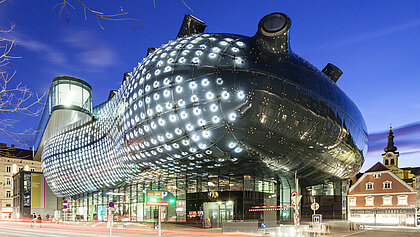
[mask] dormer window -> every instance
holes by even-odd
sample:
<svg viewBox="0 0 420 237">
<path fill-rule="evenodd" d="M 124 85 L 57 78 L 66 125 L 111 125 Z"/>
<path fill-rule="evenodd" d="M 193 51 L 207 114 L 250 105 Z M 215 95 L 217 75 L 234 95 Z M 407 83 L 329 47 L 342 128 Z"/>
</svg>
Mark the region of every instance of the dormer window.
<svg viewBox="0 0 420 237">
<path fill-rule="evenodd" d="M 379 179 L 381 176 L 381 174 L 379 173 L 375 173 L 374 176 L 375 179 Z"/>
<path fill-rule="evenodd" d="M 372 182 L 368 182 L 367 184 L 366 182 L 366 190 L 373 190 L 373 183 Z"/>
<path fill-rule="evenodd" d="M 383 182 L 383 189 L 392 189 L 392 182 L 390 181 L 387 181 Z"/>
</svg>

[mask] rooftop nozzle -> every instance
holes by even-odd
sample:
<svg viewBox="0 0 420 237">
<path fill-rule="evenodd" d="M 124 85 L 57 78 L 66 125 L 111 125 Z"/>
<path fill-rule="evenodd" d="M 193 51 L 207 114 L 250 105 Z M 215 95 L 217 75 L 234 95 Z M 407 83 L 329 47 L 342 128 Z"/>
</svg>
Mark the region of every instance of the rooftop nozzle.
<svg viewBox="0 0 420 237">
<path fill-rule="evenodd" d="M 258 30 L 255 36 L 257 44 L 258 44 L 268 51 L 275 54 L 288 54 L 290 51 L 289 35 L 288 34 L 291 24 L 290 18 L 286 15 L 282 13 L 272 13 L 267 15 L 261 19 L 258 25 Z"/>
<path fill-rule="evenodd" d="M 330 63 L 328 63 L 322 71 L 328 78 L 334 82 L 336 82 L 343 73 L 338 67 Z"/>
<path fill-rule="evenodd" d="M 190 35 L 196 34 L 203 33 L 206 27 L 205 23 L 201 20 L 191 15 L 188 14 L 184 16 L 184 18 L 181 27 L 177 36 L 177 38 L 179 38 Z"/>
</svg>

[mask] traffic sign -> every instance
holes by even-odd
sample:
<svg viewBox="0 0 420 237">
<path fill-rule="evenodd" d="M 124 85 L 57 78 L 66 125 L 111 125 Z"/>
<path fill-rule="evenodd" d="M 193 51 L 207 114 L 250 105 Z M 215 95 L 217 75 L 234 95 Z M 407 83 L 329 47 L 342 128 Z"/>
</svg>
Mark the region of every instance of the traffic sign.
<svg viewBox="0 0 420 237">
<path fill-rule="evenodd" d="M 317 203 L 315 202 L 311 204 L 311 209 L 315 211 L 319 209 L 320 205 Z"/>
<path fill-rule="evenodd" d="M 113 202 L 109 202 L 108 205 L 111 209 L 112 208 L 114 207 L 114 203 Z"/>
<path fill-rule="evenodd" d="M 65 199 L 63 201 L 64 204 L 68 203 L 68 201 L 69 200 Z"/>
<path fill-rule="evenodd" d="M 322 220 L 322 215 L 320 214 L 314 214 L 316 215 L 312 215 L 312 222 L 315 223 L 321 224 Z"/>
<path fill-rule="evenodd" d="M 296 206 L 296 199 L 298 195 L 299 194 L 295 191 L 294 190 L 291 194 L 291 204 L 292 206 Z"/>
<path fill-rule="evenodd" d="M 69 207 L 67 205 L 63 205 L 63 209 L 65 210 Z"/>
<path fill-rule="evenodd" d="M 148 190 L 150 191 L 146 191 L 146 205 L 155 206 L 174 206 L 176 203 L 176 199 L 174 195 L 170 192 L 164 191 L 156 191 Z"/>
<path fill-rule="evenodd" d="M 261 224 L 261 228 L 265 229 L 267 226 L 268 225 L 264 222 Z"/>
</svg>

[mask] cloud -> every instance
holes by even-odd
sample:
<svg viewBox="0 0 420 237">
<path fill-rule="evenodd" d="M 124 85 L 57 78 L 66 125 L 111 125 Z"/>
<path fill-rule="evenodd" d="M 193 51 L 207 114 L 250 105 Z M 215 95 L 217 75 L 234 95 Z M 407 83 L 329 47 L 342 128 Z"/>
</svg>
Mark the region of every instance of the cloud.
<svg viewBox="0 0 420 237">
<path fill-rule="evenodd" d="M 14 33 L 13 36 L 16 40 L 18 45 L 23 47 L 30 51 L 40 54 L 43 57 L 49 62 L 58 65 L 62 65 L 66 64 L 67 60 L 65 54 L 60 51 L 56 48 L 45 43 L 34 39 L 31 39 L 27 36 L 23 34 L 19 33 Z"/>
<path fill-rule="evenodd" d="M 62 41 L 68 45 L 73 48 L 74 53 L 73 56 L 75 61 L 80 62 L 86 65 L 89 69 L 96 68 L 104 68 L 116 63 L 116 54 L 112 48 L 103 40 L 99 37 L 86 30 L 74 29 L 67 31 L 63 34 Z"/>
<path fill-rule="evenodd" d="M 409 124 L 393 129 L 395 138 L 394 139 L 395 144 L 399 150 L 418 149 L 420 148 L 420 122 L 417 122 Z M 369 148 L 368 153 L 374 153 L 383 152 L 383 149 L 386 147 L 389 130 L 377 133 L 369 134 Z"/>
<path fill-rule="evenodd" d="M 399 32 L 403 31 L 420 26 L 420 18 L 418 18 L 411 21 L 403 23 L 401 23 L 392 27 L 388 27 L 388 28 L 378 30 L 365 34 L 356 34 L 357 36 L 352 38 L 348 38 L 344 40 L 338 41 L 335 42 L 328 45 L 329 49 L 334 49 L 360 43 L 366 41 L 372 40 L 389 35 L 398 33 Z"/>
</svg>

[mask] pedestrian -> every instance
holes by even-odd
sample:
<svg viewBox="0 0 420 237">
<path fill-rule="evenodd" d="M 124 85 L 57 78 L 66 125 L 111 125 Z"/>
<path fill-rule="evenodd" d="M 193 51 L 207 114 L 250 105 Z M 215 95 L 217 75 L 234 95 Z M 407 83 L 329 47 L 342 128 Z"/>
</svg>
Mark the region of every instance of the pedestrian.
<svg viewBox="0 0 420 237">
<path fill-rule="evenodd" d="M 41 225 L 42 219 L 40 214 L 38 214 L 37 221 L 39 224 L 40 229 L 41 227 Z"/>
<path fill-rule="evenodd" d="M 50 217 L 50 216 L 47 212 L 46 216 L 46 220 L 49 221 Z"/>
<path fill-rule="evenodd" d="M 33 226 L 37 227 L 35 225 L 37 218 L 36 214 L 34 212 L 31 216 L 32 220 L 31 221 L 31 229 Z"/>
</svg>

